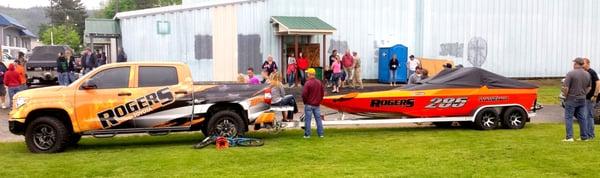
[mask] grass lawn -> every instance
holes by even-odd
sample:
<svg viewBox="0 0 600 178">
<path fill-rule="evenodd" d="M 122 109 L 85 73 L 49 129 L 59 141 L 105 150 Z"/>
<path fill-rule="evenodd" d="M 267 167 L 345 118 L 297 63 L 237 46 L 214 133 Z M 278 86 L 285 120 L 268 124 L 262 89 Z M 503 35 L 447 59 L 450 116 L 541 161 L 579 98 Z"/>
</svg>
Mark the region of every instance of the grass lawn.
<svg viewBox="0 0 600 178">
<path fill-rule="evenodd" d="M 556 105 L 560 104 L 558 97 L 560 93 L 561 80 L 559 79 L 539 79 L 537 80 L 524 80 L 522 81 L 534 84 L 535 84 L 539 86 L 538 91 L 538 103 L 542 104 L 543 105 Z"/>
<path fill-rule="evenodd" d="M 201 139 L 199 134 L 175 134 L 157 137 L 143 136 L 120 137 L 107 139 L 97 139 L 85 138 L 80 142 L 80 146 L 59 154 L 30 154 L 23 143 L 0 143 L 0 177 L 91 177 L 95 176 L 108 177 L 222 177 L 241 176 L 264 177 L 297 177 L 301 176 L 320 177 L 363 177 L 367 176 L 448 177 L 600 177 L 600 145 L 599 141 L 566 143 L 560 142 L 564 135 L 564 127 L 560 124 L 531 124 L 520 130 L 479 131 L 470 129 L 408 128 L 326 129 L 326 138 L 303 139 L 301 130 L 289 130 L 279 135 L 251 132 L 249 136 L 264 138 L 266 143 L 264 147 L 250 148 L 237 147 L 218 151 L 212 146 L 199 150 L 191 149 L 192 145 Z"/>
<path fill-rule="evenodd" d="M 540 88 L 538 90 L 538 102 L 543 105 L 555 105 L 560 104 L 560 102 L 558 96 L 560 92 L 560 85 L 555 85 L 557 86 L 540 86 Z"/>
</svg>

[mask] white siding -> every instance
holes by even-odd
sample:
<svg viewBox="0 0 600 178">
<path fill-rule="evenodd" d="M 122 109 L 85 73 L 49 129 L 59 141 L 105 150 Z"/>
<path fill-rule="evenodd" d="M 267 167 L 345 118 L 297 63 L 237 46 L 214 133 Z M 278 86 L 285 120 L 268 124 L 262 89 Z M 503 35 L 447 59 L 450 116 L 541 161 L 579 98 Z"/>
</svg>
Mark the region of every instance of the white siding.
<svg viewBox="0 0 600 178">
<path fill-rule="evenodd" d="M 600 33 L 596 32 L 600 24 L 600 1 L 594 0 L 503 0 L 308 0 L 259 0 L 250 2 L 235 1 L 237 8 L 237 32 L 242 35 L 251 35 L 258 34 L 260 38 L 260 52 L 264 61 L 268 54 L 272 54 L 280 65 L 281 47 L 279 38 L 274 33 L 274 28 L 269 22 L 271 16 L 315 16 L 334 26 L 338 30 L 332 35 L 327 36 L 327 50 L 332 45 L 330 39 L 346 42 L 351 50 L 359 53 L 363 60 L 363 78 L 368 79 L 377 79 L 377 48 L 384 44 L 403 44 L 409 48 L 409 54 L 415 54 L 430 58 L 454 59 L 455 63 L 472 66 L 467 60 L 469 39 L 480 37 L 487 41 L 487 60 L 481 67 L 509 77 L 540 77 L 563 76 L 571 67 L 571 59 L 580 56 L 590 57 L 594 68 L 600 69 L 600 62 L 595 61 L 600 55 Z M 211 6 L 206 8 L 192 8 L 185 4 L 183 10 L 172 12 L 174 8 L 164 8 L 169 12 L 155 14 L 156 10 L 148 14 L 121 18 L 121 24 L 124 48 L 132 60 L 181 60 L 191 65 L 195 80 L 213 80 L 213 59 L 194 59 L 194 35 L 212 35 Z M 440 55 L 440 43 L 464 43 L 461 58 Z M 171 35 L 157 35 L 156 30 L 156 20 L 167 20 L 171 22 Z M 221 3 L 228 1 L 219 0 L 203 1 L 199 4 Z M 322 43 L 322 37 L 312 38 L 312 42 Z M 341 46 L 332 46 L 339 50 Z M 232 66 L 233 71 L 239 66 Z"/>
<path fill-rule="evenodd" d="M 193 71 L 193 80 L 208 81 L 212 80 L 212 59 L 195 59 L 195 35 L 212 35 L 212 24 L 210 9 L 205 8 L 186 11 L 160 14 L 121 19 L 120 21 L 124 51 L 128 54 L 128 58 L 133 61 L 181 61 L 187 63 Z M 166 20 L 170 22 L 170 34 L 164 35 L 157 34 L 157 21 L 162 21 Z"/>
<path fill-rule="evenodd" d="M 377 48 L 381 44 L 387 45 L 394 44 L 403 44 L 409 47 L 410 54 L 413 52 L 415 41 L 415 2 L 411 0 L 329 0 L 325 1 L 321 0 L 267 0 L 266 9 L 263 10 L 261 5 L 253 7 L 263 16 L 258 18 L 264 22 L 255 22 L 255 26 L 261 26 L 263 30 L 267 30 L 267 32 L 260 32 L 263 36 L 264 41 L 268 42 L 266 48 L 263 48 L 263 54 L 273 54 L 276 58 L 281 56 L 280 45 L 280 39 L 274 35 L 274 29 L 268 22 L 271 16 L 312 16 L 317 17 L 328 23 L 337 29 L 336 33 L 327 36 L 327 45 L 325 50 L 328 50 L 331 45 L 331 39 L 339 41 L 347 42 L 349 50 L 358 52 L 362 59 L 363 73 L 363 78 L 368 79 L 376 79 L 378 74 Z M 322 36 L 318 36 L 312 40 L 317 43 L 322 43 Z M 248 14 L 246 15 L 240 15 L 237 17 L 251 17 L 254 15 Z M 344 48 L 340 46 L 334 46 L 333 48 L 337 49 Z M 252 28 L 252 25 L 245 26 Z"/>
<path fill-rule="evenodd" d="M 464 43 L 464 58 L 454 58 L 455 63 L 471 66 L 467 59 L 469 39 L 477 36 L 486 39 L 488 47 L 487 59 L 482 68 L 504 75 L 512 77 L 547 77 L 564 76 L 571 67 L 571 60 L 580 56 L 591 57 L 593 67 L 600 68 L 600 62 L 593 61 L 600 56 L 600 34 L 597 30 L 600 25 L 600 2 L 596 0 L 581 0 L 577 1 L 559 0 L 532 0 L 528 1 L 516 0 L 497 1 L 493 0 L 426 0 L 424 7 L 424 34 L 423 49 L 425 57 L 434 57 L 449 58 L 445 56 L 439 56 L 441 43 Z"/>
<path fill-rule="evenodd" d="M 258 33 L 261 37 L 260 49 L 264 60 L 270 53 L 277 59 L 281 54 L 279 37 L 275 36 L 274 29 L 269 22 L 271 16 L 314 16 L 320 18 L 336 28 L 337 32 L 327 37 L 327 49 L 331 45 L 330 40 L 344 41 L 352 51 L 357 51 L 363 60 L 363 77 L 367 79 L 375 79 L 377 75 L 377 63 L 376 56 L 377 44 L 388 43 L 401 43 L 413 50 L 415 38 L 414 5 L 414 0 L 376 0 L 372 1 L 356 0 L 268 0 L 238 4 L 238 33 L 245 35 Z M 210 8 L 185 11 L 135 17 L 131 18 L 126 17 L 121 19 L 121 24 L 124 48 L 132 60 L 182 60 L 192 66 L 195 80 L 212 80 L 212 60 L 194 60 L 194 35 L 200 34 L 211 35 Z M 156 30 L 156 24 L 157 20 L 167 20 L 171 22 L 171 35 L 157 35 Z M 314 42 L 322 43 L 322 36 L 313 38 Z M 339 49 L 341 46 L 333 46 Z"/>
</svg>

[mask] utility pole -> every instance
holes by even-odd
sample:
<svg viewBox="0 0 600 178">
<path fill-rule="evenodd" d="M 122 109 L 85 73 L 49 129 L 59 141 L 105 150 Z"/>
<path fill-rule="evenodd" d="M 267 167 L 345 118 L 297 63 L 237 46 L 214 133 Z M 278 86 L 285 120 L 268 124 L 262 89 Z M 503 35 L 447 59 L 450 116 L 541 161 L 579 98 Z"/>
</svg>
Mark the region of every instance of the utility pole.
<svg viewBox="0 0 600 178">
<path fill-rule="evenodd" d="M 119 11 L 119 4 L 120 4 L 119 0 L 115 0 L 116 1 L 115 12 L 115 16 Z"/>
</svg>

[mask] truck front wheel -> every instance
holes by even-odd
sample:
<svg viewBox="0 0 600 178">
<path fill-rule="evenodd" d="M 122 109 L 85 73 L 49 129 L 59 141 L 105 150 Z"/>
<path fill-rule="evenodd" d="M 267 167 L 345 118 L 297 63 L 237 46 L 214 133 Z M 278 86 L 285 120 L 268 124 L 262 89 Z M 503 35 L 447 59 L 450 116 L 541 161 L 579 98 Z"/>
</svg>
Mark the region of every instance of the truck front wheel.
<svg viewBox="0 0 600 178">
<path fill-rule="evenodd" d="M 216 135 L 229 137 L 233 137 L 242 134 L 244 125 L 244 123 L 241 118 L 236 112 L 228 110 L 220 111 L 213 115 L 208 122 L 207 133 L 210 135 Z"/>
<path fill-rule="evenodd" d="M 62 122 L 55 118 L 47 116 L 43 116 L 36 119 L 29 124 L 26 129 L 25 136 L 26 144 L 29 150 L 34 153 L 55 153 L 64 151 L 64 150 L 68 144 L 69 136 L 69 132 L 66 127 Z"/>
</svg>

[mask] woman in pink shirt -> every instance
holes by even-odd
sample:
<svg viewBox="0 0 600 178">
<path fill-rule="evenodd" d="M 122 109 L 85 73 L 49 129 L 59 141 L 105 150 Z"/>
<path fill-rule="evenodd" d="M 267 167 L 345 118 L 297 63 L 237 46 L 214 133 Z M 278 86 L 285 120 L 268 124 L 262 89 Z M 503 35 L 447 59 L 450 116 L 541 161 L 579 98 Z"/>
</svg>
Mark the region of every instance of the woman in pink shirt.
<svg viewBox="0 0 600 178">
<path fill-rule="evenodd" d="M 333 81 L 333 93 L 338 93 L 339 91 L 339 80 L 341 79 L 342 75 L 341 63 L 339 59 L 339 58 L 336 57 L 334 62 L 332 63 L 333 77 L 332 75 Z"/>
</svg>

